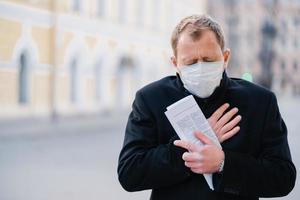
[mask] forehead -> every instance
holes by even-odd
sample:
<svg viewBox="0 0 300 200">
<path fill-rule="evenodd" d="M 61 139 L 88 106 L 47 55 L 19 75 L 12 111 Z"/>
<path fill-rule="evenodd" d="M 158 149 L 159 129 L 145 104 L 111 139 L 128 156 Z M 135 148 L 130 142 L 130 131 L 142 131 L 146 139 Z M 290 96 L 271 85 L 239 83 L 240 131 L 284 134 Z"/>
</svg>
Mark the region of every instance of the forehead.
<svg viewBox="0 0 300 200">
<path fill-rule="evenodd" d="M 179 38 L 177 46 L 177 53 L 178 57 L 187 56 L 191 56 L 195 54 L 200 54 L 200 56 L 208 56 L 212 54 L 218 54 L 222 52 L 219 44 L 217 40 L 216 36 L 214 32 L 210 30 L 204 30 L 201 34 L 199 38 L 195 39 L 191 37 L 189 32 L 187 31 L 182 32 Z"/>
</svg>

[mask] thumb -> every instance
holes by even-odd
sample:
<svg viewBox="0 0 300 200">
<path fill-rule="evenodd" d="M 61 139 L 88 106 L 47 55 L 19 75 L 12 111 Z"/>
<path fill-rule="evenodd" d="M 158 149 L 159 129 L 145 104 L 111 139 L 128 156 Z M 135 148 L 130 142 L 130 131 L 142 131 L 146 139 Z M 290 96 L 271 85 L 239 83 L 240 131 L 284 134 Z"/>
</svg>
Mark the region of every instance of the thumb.
<svg viewBox="0 0 300 200">
<path fill-rule="evenodd" d="M 213 142 L 205 135 L 201 132 L 199 131 L 195 131 L 194 133 L 196 137 L 197 138 L 204 144 L 213 144 Z"/>
</svg>

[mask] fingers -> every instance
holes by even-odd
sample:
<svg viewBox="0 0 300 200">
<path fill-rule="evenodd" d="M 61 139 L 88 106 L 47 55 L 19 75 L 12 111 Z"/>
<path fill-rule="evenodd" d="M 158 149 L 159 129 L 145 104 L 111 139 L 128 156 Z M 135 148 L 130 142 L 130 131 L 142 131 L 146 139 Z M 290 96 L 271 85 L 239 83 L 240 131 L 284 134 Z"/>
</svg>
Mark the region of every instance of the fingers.
<svg viewBox="0 0 300 200">
<path fill-rule="evenodd" d="M 225 134 L 226 133 L 232 129 L 240 122 L 242 117 L 239 115 L 237 116 L 232 120 L 228 123 L 223 126 L 220 131 L 221 135 Z"/>
<path fill-rule="evenodd" d="M 220 107 L 213 113 L 209 119 L 211 119 L 211 120 L 216 122 L 216 120 L 217 122 L 220 118 L 229 107 L 230 105 L 227 103 L 224 104 Z"/>
<path fill-rule="evenodd" d="M 175 140 L 174 143 L 174 145 L 185 149 L 189 151 L 192 151 L 193 152 L 197 150 L 198 148 L 198 146 L 190 142 L 182 140 Z"/>
<path fill-rule="evenodd" d="M 197 169 L 202 167 L 204 165 L 202 163 L 196 162 L 185 162 L 185 166 L 191 168 Z"/>
<path fill-rule="evenodd" d="M 213 143 L 209 138 L 199 131 L 195 131 L 194 133 L 197 138 L 204 144 L 213 144 Z"/>
<path fill-rule="evenodd" d="M 202 156 L 197 152 L 186 152 L 182 155 L 182 159 L 187 162 L 193 162 L 202 160 Z"/>
<path fill-rule="evenodd" d="M 215 127 L 214 130 L 218 130 L 224 126 L 227 122 L 229 122 L 230 119 L 238 112 L 238 108 L 234 108 L 232 109 L 225 114 L 225 115 L 221 117 L 221 119 L 217 122 Z"/>
<path fill-rule="evenodd" d="M 185 166 L 189 167 L 190 168 L 198 168 L 202 166 L 201 159 L 202 161 L 202 155 L 201 157 L 200 153 L 196 152 L 185 152 L 182 156 L 182 158 L 185 162 Z"/>
<path fill-rule="evenodd" d="M 239 132 L 240 128 L 239 126 L 238 126 L 234 128 L 228 132 L 221 136 L 220 142 L 222 143 L 224 141 L 230 138 L 235 135 L 235 134 Z"/>
<path fill-rule="evenodd" d="M 198 151 L 200 151 L 200 146 L 197 145 L 187 141 L 183 140 L 175 140 L 174 143 L 174 145 L 188 150 L 189 151 L 193 152 Z M 204 144 L 214 144 L 210 139 L 199 131 L 195 131 L 194 133 L 197 138 Z"/>
</svg>

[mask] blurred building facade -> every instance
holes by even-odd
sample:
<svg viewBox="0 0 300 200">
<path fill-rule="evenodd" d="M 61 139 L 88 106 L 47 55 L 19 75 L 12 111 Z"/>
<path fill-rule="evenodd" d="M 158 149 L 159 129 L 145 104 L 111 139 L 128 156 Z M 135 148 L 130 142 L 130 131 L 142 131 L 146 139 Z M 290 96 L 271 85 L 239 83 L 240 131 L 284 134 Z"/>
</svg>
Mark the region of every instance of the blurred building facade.
<svg viewBox="0 0 300 200">
<path fill-rule="evenodd" d="M 204 1 L 190 0 L 182 1 L 160 0 L 33 0 L 2 0 L 0 6 L 0 118 L 11 118 L 35 115 L 65 115 L 84 112 L 117 111 L 130 106 L 136 90 L 146 83 L 160 78 L 165 75 L 174 73 L 169 61 L 171 50 L 169 42 L 171 32 L 178 20 L 187 15 L 204 12 L 205 6 Z"/>
<path fill-rule="evenodd" d="M 236 77 L 241 77 L 243 73 L 250 72 L 253 76 L 254 81 L 272 90 L 281 95 L 300 95 L 300 39 L 299 35 L 300 27 L 300 0 L 215 0 L 211 0 L 207 2 L 207 12 L 219 21 L 224 28 L 227 45 L 231 50 L 232 54 L 229 69 L 229 74 Z"/>
</svg>

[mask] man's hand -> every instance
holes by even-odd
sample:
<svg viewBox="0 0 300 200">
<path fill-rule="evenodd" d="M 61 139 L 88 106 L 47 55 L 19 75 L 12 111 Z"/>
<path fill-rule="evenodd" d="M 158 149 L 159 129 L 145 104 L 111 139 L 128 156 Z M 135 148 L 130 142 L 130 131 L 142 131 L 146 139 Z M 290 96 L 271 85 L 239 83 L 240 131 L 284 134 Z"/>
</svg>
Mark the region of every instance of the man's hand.
<svg viewBox="0 0 300 200">
<path fill-rule="evenodd" d="M 221 164 L 225 157 L 224 153 L 220 147 L 214 144 L 210 139 L 200 132 L 199 131 L 195 131 L 195 136 L 205 145 L 201 146 L 197 145 L 187 141 L 182 140 L 178 140 L 174 141 L 174 145 L 188 150 L 190 152 L 186 152 L 182 155 L 182 159 L 185 161 L 185 165 L 191 169 L 194 173 L 202 174 L 207 173 L 213 173 L 218 172 Z"/>
<path fill-rule="evenodd" d="M 232 108 L 231 110 L 224 114 L 225 111 L 229 108 L 229 104 L 225 103 L 212 114 L 210 118 L 208 118 L 208 121 L 213 130 L 218 138 L 219 142 L 221 143 L 235 135 L 240 130 L 240 126 L 236 126 L 240 121 L 242 117 L 239 115 L 234 118 L 232 117 L 238 112 L 238 108 Z"/>
</svg>

